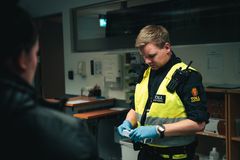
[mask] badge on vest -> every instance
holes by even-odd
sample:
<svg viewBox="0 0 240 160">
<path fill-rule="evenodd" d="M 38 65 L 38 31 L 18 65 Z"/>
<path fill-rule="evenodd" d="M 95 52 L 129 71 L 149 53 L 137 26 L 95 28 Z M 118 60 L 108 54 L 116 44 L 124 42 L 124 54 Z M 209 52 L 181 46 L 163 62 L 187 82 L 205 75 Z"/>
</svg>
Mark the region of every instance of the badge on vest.
<svg viewBox="0 0 240 160">
<path fill-rule="evenodd" d="M 158 103 L 165 103 L 166 97 L 166 95 L 155 95 L 153 99 L 153 102 Z"/>
</svg>

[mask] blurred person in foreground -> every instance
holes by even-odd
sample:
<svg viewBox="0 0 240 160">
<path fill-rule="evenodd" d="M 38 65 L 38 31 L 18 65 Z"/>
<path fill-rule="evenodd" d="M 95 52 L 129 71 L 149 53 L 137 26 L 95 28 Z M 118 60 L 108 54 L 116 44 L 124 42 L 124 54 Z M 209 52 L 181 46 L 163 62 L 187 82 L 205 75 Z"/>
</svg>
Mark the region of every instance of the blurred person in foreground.
<svg viewBox="0 0 240 160">
<path fill-rule="evenodd" d="M 73 117 L 51 108 L 52 104 L 43 100 L 39 100 L 32 85 L 37 65 L 37 56 L 39 48 L 38 33 L 29 14 L 25 10 L 18 6 L 17 2 L 9 1 L 1 5 L 0 16 L 1 16 L 0 35 L 1 40 L 0 47 L 0 115 L 1 122 L 0 143 L 2 147 L 0 153 L 1 159 L 48 160 L 97 160 L 97 150 L 95 142 L 88 130 L 84 121 Z"/>
</svg>

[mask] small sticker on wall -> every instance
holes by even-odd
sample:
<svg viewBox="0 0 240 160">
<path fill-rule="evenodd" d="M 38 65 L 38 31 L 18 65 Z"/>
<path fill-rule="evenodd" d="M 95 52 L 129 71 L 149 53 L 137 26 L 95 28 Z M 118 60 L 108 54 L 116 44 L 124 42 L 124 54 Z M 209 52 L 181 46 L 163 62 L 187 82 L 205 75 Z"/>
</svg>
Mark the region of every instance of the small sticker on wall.
<svg viewBox="0 0 240 160">
<path fill-rule="evenodd" d="M 102 66 L 101 61 L 95 61 L 94 66 L 96 76 L 97 75 L 102 74 Z"/>
<path fill-rule="evenodd" d="M 214 50 L 213 51 L 209 51 L 207 54 L 208 61 L 207 64 L 207 70 L 209 75 L 213 75 L 218 76 L 216 75 L 220 76 L 222 72 L 224 66 L 222 65 L 224 65 L 223 62 L 223 55 L 220 53 Z"/>
</svg>

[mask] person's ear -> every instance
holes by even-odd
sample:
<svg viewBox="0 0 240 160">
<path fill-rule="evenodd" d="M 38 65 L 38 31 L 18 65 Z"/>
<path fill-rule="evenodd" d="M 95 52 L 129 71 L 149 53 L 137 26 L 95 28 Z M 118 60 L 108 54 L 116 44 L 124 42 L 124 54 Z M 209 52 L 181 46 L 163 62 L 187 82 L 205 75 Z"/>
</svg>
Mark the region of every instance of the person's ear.
<svg viewBox="0 0 240 160">
<path fill-rule="evenodd" d="M 27 69 L 29 61 L 28 58 L 27 53 L 26 55 L 25 51 L 22 51 L 18 59 L 18 62 L 19 68 L 21 71 L 25 71 Z"/>
<path fill-rule="evenodd" d="M 171 55 L 171 47 L 170 43 L 167 42 L 165 43 L 163 48 L 168 55 Z"/>
<path fill-rule="evenodd" d="M 171 51 L 171 47 L 170 43 L 166 42 L 164 45 L 164 47 L 167 51 Z"/>
</svg>

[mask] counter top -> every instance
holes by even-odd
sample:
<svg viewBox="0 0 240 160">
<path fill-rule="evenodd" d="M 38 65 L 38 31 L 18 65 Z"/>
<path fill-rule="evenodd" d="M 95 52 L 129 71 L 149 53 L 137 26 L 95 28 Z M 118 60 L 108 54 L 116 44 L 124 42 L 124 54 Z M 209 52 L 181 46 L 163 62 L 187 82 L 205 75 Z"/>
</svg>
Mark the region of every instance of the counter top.
<svg viewBox="0 0 240 160">
<path fill-rule="evenodd" d="M 69 98 L 69 99 L 66 104 L 66 106 L 70 107 L 81 106 L 96 104 L 103 104 L 114 103 L 115 99 L 114 98 L 106 99 L 99 99 L 95 97 L 81 96 L 76 96 L 78 97 Z"/>
<path fill-rule="evenodd" d="M 113 106 L 113 108 L 104 109 L 100 109 L 86 112 L 82 113 L 79 113 L 73 114 L 74 117 L 84 119 L 92 119 L 99 118 L 107 116 L 109 116 L 121 113 L 126 112 L 130 109 L 126 108 L 121 108 L 123 109 L 116 108 L 116 110 Z"/>
<path fill-rule="evenodd" d="M 72 109 L 72 113 L 87 112 L 85 111 L 100 109 L 104 108 L 108 108 L 113 107 L 115 103 L 115 99 L 114 98 L 104 99 L 99 99 L 95 97 L 81 96 L 76 96 L 78 97 L 69 98 L 66 104 L 66 110 Z"/>
</svg>

